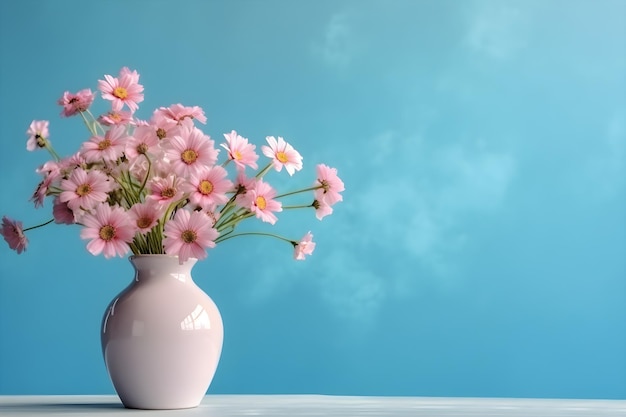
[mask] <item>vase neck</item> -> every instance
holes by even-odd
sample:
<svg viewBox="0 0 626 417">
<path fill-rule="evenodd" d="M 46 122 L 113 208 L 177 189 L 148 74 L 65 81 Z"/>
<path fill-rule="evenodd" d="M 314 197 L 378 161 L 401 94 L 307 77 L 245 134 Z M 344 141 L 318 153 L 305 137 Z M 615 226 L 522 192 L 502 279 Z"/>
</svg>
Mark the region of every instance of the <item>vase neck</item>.
<svg viewBox="0 0 626 417">
<path fill-rule="evenodd" d="M 144 281 L 156 279 L 163 279 L 172 278 L 182 282 L 193 282 L 191 271 L 197 260 L 192 258 L 181 264 L 178 257 L 166 255 L 136 255 L 129 258 L 136 272 L 135 277 L 135 281 Z"/>
</svg>

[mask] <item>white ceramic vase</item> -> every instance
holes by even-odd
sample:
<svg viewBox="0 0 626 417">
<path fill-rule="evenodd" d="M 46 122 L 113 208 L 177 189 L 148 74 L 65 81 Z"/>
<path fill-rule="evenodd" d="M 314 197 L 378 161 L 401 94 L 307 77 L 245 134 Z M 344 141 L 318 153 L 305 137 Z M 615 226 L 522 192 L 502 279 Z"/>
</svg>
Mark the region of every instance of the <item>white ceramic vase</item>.
<svg viewBox="0 0 626 417">
<path fill-rule="evenodd" d="M 134 281 L 110 303 L 103 318 L 101 332 L 102 349 L 107 369 L 116 391 L 125 407 L 143 409 L 176 409 L 197 407 L 206 393 L 215 373 L 220 358 L 223 340 L 223 323 L 216 305 L 206 293 L 194 283 L 190 272 L 196 260 L 190 259 L 180 266 L 178 257 L 163 255 L 139 255 L 129 257 L 135 269 Z"/>
</svg>

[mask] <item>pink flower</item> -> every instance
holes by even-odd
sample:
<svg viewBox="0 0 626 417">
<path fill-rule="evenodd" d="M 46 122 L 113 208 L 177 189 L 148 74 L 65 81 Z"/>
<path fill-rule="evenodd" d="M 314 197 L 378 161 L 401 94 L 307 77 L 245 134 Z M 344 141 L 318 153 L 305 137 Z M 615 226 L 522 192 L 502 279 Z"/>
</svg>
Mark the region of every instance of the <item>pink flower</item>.
<svg viewBox="0 0 626 417">
<path fill-rule="evenodd" d="M 162 215 L 164 214 L 166 206 L 158 204 L 155 200 L 149 200 L 145 202 L 133 205 L 128 212 L 131 220 L 137 227 L 141 233 L 147 233 L 155 226 Z"/>
<path fill-rule="evenodd" d="M 245 175 L 244 171 L 239 171 L 234 185 L 235 191 L 239 193 L 240 195 L 245 194 L 248 190 L 253 188 L 257 180 L 254 176 L 250 178 Z"/>
<path fill-rule="evenodd" d="M 16 250 L 19 255 L 24 251 L 25 251 L 28 245 L 28 240 L 24 234 L 22 222 L 12 220 L 5 215 L 2 219 L 2 226 L 0 230 L 0 233 L 8 244 L 11 249 Z"/>
<path fill-rule="evenodd" d="M 272 212 L 282 212 L 282 203 L 273 199 L 277 193 L 269 184 L 264 182 L 261 180 L 257 180 L 252 188 L 247 189 L 246 193 L 238 196 L 239 204 L 247 209 L 263 221 L 274 225 L 278 218 Z"/>
<path fill-rule="evenodd" d="M 294 243 L 294 259 L 299 260 L 304 260 L 306 255 L 311 255 L 315 248 L 316 244 L 312 240 L 313 236 L 309 230 L 304 236 L 299 243 Z"/>
<path fill-rule="evenodd" d="M 87 163 L 80 151 L 72 155 L 64 158 L 57 163 L 56 169 L 58 169 L 54 172 L 61 176 L 66 177 L 70 175 L 74 169 L 80 167 L 86 169 Z"/>
<path fill-rule="evenodd" d="M 262 151 L 265 156 L 273 159 L 273 165 L 276 171 L 281 171 L 283 166 L 285 167 L 289 175 L 293 175 L 296 170 L 302 170 L 302 156 L 290 145 L 281 137 L 278 137 L 278 142 L 272 135 L 265 138 L 270 146 L 262 146 Z"/>
<path fill-rule="evenodd" d="M 27 131 L 28 139 L 26 147 L 28 151 L 33 151 L 37 149 L 45 148 L 48 142 L 49 132 L 48 128 L 49 122 L 45 120 L 33 120 L 30 125 Z"/>
<path fill-rule="evenodd" d="M 256 146 L 248 143 L 248 139 L 244 138 L 236 133 L 233 129 L 230 134 L 224 134 L 228 144 L 221 144 L 222 147 L 227 150 L 229 159 L 234 161 L 238 169 L 245 169 L 246 165 L 254 169 L 258 168 L 256 162 L 259 156 L 255 152 L 254 150 Z"/>
<path fill-rule="evenodd" d="M 170 138 L 179 134 L 179 122 L 170 118 L 166 117 L 160 112 L 162 108 L 158 110 L 155 110 L 151 119 L 150 120 L 149 125 L 154 127 L 156 136 L 161 140 Z"/>
<path fill-rule="evenodd" d="M 184 193 L 182 187 L 183 189 L 184 180 L 173 175 L 168 175 L 166 178 L 156 177 L 149 181 L 149 187 L 150 193 L 145 199 L 153 200 L 161 204 L 168 205 L 173 202 L 178 201 L 183 198 Z"/>
<path fill-rule="evenodd" d="M 67 203 L 60 202 L 59 197 L 54 199 L 53 208 L 53 216 L 55 220 L 55 223 L 60 224 L 72 224 L 76 223 L 74 212 L 68 207 Z"/>
<path fill-rule="evenodd" d="M 42 198 L 42 194 L 47 192 L 50 186 L 53 185 L 58 188 L 58 184 L 62 178 L 68 177 L 75 168 L 86 166 L 86 162 L 79 152 L 75 154 L 58 161 L 48 161 L 35 170 L 39 174 L 43 175 L 45 178 L 45 182 L 40 183 L 35 195 L 33 195 L 33 200 Z"/>
<path fill-rule="evenodd" d="M 138 103 L 144 101 L 144 95 L 142 94 L 144 87 L 138 83 L 139 75 L 136 71 L 130 71 L 126 66 L 120 70 L 118 79 L 109 75 L 105 75 L 105 80 L 98 80 L 98 88 L 102 93 L 102 98 L 108 100 L 112 100 L 112 109 L 119 112 L 125 104 L 133 112 L 138 109 Z"/>
<path fill-rule="evenodd" d="M 333 210 L 332 207 L 322 200 L 316 200 L 318 199 L 314 200 L 312 205 L 315 209 L 315 211 L 317 219 L 321 220 L 326 216 L 332 214 Z"/>
<path fill-rule="evenodd" d="M 106 175 L 97 170 L 86 171 L 81 168 L 77 168 L 71 172 L 69 179 L 61 181 L 61 187 L 62 191 L 59 196 L 59 202 L 67 202 L 68 206 L 76 213 L 79 210 L 87 210 L 92 208 L 102 202 L 106 201 L 108 194 L 113 188 Z"/>
<path fill-rule="evenodd" d="M 183 189 L 190 193 L 189 198 L 192 203 L 201 207 L 205 210 L 211 210 L 216 205 L 225 203 L 230 199 L 226 195 L 226 191 L 233 191 L 233 183 L 227 179 L 227 171 L 220 166 L 214 166 L 210 168 L 204 167 L 198 173 L 192 174 L 188 182 Z"/>
<path fill-rule="evenodd" d="M 117 111 L 113 110 L 109 112 L 104 114 L 103 114 L 98 117 L 98 121 L 102 124 L 108 126 L 121 125 L 132 124 L 133 120 L 132 113 L 125 111 Z"/>
<path fill-rule="evenodd" d="M 150 126 L 139 126 L 134 130 L 132 138 L 131 136 L 126 143 L 125 152 L 126 156 L 130 159 L 135 159 L 140 155 L 145 155 L 154 152 L 157 148 L 159 141 L 158 137 L 156 135 L 154 128 Z"/>
<path fill-rule="evenodd" d="M 49 188 L 52 183 L 58 176 L 54 174 L 48 174 L 39 184 L 36 189 L 31 198 L 34 203 L 36 208 L 42 207 L 45 198 L 48 192 Z"/>
<path fill-rule="evenodd" d="M 60 116 L 69 117 L 75 115 L 80 112 L 85 112 L 90 107 L 94 100 L 95 96 L 93 92 L 89 89 L 84 89 L 73 95 L 68 91 L 64 92 L 62 97 L 58 101 L 59 105 L 64 106 Z"/>
<path fill-rule="evenodd" d="M 98 255 L 103 252 L 106 259 L 116 256 L 123 257 L 130 249 L 129 244 L 134 237 L 136 228 L 133 225 L 128 214 L 119 206 L 112 207 L 105 203 L 97 205 L 93 214 L 89 213 L 84 216 L 81 221 L 85 227 L 81 231 L 80 235 L 82 239 L 91 239 L 87 245 L 88 251 L 93 255 Z"/>
<path fill-rule="evenodd" d="M 181 136 L 175 136 L 169 140 L 166 150 L 166 156 L 171 163 L 173 171 L 180 176 L 188 178 L 191 174 L 196 173 L 204 166 L 213 166 L 217 160 L 217 156 L 219 151 L 214 148 L 214 142 L 200 130 L 191 125 L 184 129 Z"/>
<path fill-rule="evenodd" d="M 315 186 L 321 185 L 321 187 L 315 191 L 315 197 L 318 201 L 322 201 L 330 206 L 338 202 L 343 200 L 341 195 L 339 193 L 345 190 L 343 181 L 337 176 L 337 171 L 335 168 L 331 168 L 323 164 L 318 164 L 317 169 L 318 177 Z"/>
<path fill-rule="evenodd" d="M 87 162 L 110 161 L 115 161 L 122 156 L 126 143 L 131 138 L 126 134 L 126 130 L 125 126 L 113 126 L 106 132 L 104 137 L 100 136 L 93 136 L 89 141 L 82 143 L 81 152 Z"/>
<path fill-rule="evenodd" d="M 186 118 L 195 119 L 204 124 L 206 124 L 207 119 L 203 110 L 199 106 L 186 107 L 181 104 L 173 104 L 169 108 L 161 107 L 155 111 L 153 117 L 156 119 L 166 119 L 178 123 Z"/>
<path fill-rule="evenodd" d="M 54 161 L 47 161 L 36 169 L 36 173 L 45 175 L 53 173 L 60 172 L 60 162 Z"/>
<path fill-rule="evenodd" d="M 215 247 L 215 240 L 219 234 L 212 226 L 212 219 L 203 212 L 194 211 L 190 213 L 188 210 L 181 209 L 177 211 L 174 219 L 170 220 L 165 224 L 163 245 L 166 253 L 172 255 L 177 255 L 181 264 L 190 258 L 203 259 L 207 257 L 206 249 Z"/>
</svg>

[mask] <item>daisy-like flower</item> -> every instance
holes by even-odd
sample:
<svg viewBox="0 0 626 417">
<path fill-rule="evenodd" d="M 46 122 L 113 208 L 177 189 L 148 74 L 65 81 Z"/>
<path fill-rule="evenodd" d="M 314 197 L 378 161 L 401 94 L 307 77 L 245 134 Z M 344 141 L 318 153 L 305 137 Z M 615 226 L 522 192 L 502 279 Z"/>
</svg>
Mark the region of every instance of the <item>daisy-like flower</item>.
<svg viewBox="0 0 626 417">
<path fill-rule="evenodd" d="M 212 166 L 216 163 L 219 150 L 214 148 L 214 142 L 200 130 L 190 125 L 187 129 L 183 129 L 182 135 L 172 137 L 167 144 L 165 155 L 171 163 L 173 171 L 178 175 L 187 178 L 191 175 L 198 172 L 204 166 Z"/>
<path fill-rule="evenodd" d="M 258 179 L 251 188 L 247 189 L 246 193 L 238 196 L 239 204 L 247 209 L 263 221 L 274 225 L 278 218 L 272 212 L 282 212 L 282 204 L 278 201 L 274 199 L 276 192 L 269 184 Z"/>
<path fill-rule="evenodd" d="M 35 170 L 39 174 L 43 175 L 49 181 L 46 181 L 48 187 L 53 184 L 58 185 L 55 183 L 59 182 L 63 178 L 69 176 L 74 169 L 78 167 L 84 167 L 87 163 L 78 151 L 76 154 L 65 158 L 59 161 L 48 161 Z M 38 187 L 37 193 L 43 192 L 43 189 Z"/>
<path fill-rule="evenodd" d="M 53 216 L 55 223 L 60 224 L 72 224 L 76 223 L 74 212 L 68 207 L 67 203 L 61 203 L 58 196 L 54 201 L 53 206 Z"/>
<path fill-rule="evenodd" d="M 155 130 L 155 134 L 160 140 L 167 139 L 179 135 L 179 122 L 170 118 L 164 116 L 162 112 L 161 112 L 163 108 L 154 111 L 149 123 Z"/>
<path fill-rule="evenodd" d="M 169 175 L 164 178 L 160 177 L 156 177 L 149 181 L 148 185 L 150 192 L 146 199 L 155 201 L 166 206 L 183 198 L 184 194 L 183 188 L 184 180 L 173 175 Z"/>
<path fill-rule="evenodd" d="M 233 183 L 227 179 L 227 172 L 222 166 L 214 166 L 210 168 L 204 167 L 197 173 L 192 174 L 189 180 L 184 186 L 183 190 L 189 193 L 189 198 L 192 203 L 201 207 L 205 210 L 212 210 L 215 205 L 226 203 L 229 199 L 226 195 L 226 191 L 233 191 Z"/>
<path fill-rule="evenodd" d="M 19 255 L 24 251 L 25 251 L 28 245 L 28 240 L 24 234 L 22 222 L 18 221 L 15 221 L 5 216 L 2 219 L 2 226 L 0 230 L 0 233 L 8 244 L 11 249 L 16 250 Z"/>
<path fill-rule="evenodd" d="M 72 155 L 64 158 L 58 162 L 57 167 L 59 176 L 66 177 L 70 175 L 73 170 L 79 167 L 86 168 L 87 162 L 83 156 L 80 151 L 79 151 Z"/>
<path fill-rule="evenodd" d="M 137 158 L 140 155 L 146 155 L 155 151 L 159 142 L 158 138 L 153 127 L 146 125 L 142 126 L 139 126 L 134 130 L 132 138 L 131 136 L 126 143 L 125 149 L 125 153 L 128 158 L 132 160 Z"/>
<path fill-rule="evenodd" d="M 47 120 L 33 120 L 30 125 L 27 131 L 28 139 L 26 147 L 28 151 L 33 151 L 38 149 L 45 148 L 48 143 L 49 131 L 48 129 L 49 123 Z"/>
<path fill-rule="evenodd" d="M 76 213 L 80 210 L 87 210 L 92 208 L 102 202 L 106 201 L 108 194 L 114 187 L 105 174 L 97 170 L 86 171 L 81 168 L 75 168 L 72 172 L 69 178 L 61 182 L 61 187 L 62 191 L 59 196 L 59 201 L 68 204 L 69 208 Z"/>
<path fill-rule="evenodd" d="M 133 240 L 136 228 L 133 225 L 128 214 L 121 207 L 117 206 L 112 207 L 105 203 L 97 205 L 93 213 L 87 213 L 81 220 L 85 227 L 81 231 L 80 235 L 82 239 L 91 239 L 87 245 L 88 251 L 93 255 L 98 255 L 103 252 L 106 259 L 116 256 L 122 257 L 130 250 L 129 243 Z"/>
<path fill-rule="evenodd" d="M 34 203 L 36 208 L 42 207 L 45 198 L 48 192 L 49 188 L 52 183 L 58 176 L 54 174 L 48 174 L 38 185 L 36 189 L 31 198 Z"/>
<path fill-rule="evenodd" d="M 212 226 L 212 219 L 203 212 L 196 211 L 190 212 L 184 209 L 177 211 L 175 217 L 167 222 L 164 229 L 165 238 L 163 240 L 163 245 L 166 253 L 172 255 L 178 255 L 180 264 L 191 258 L 203 259 L 207 257 L 206 249 L 215 247 L 215 240 L 219 234 Z"/>
<path fill-rule="evenodd" d="M 245 194 L 248 190 L 253 188 L 257 180 L 256 178 L 252 177 L 247 177 L 243 171 L 239 171 L 234 185 L 235 190 L 238 194 L 238 198 L 240 198 L 239 195 Z"/>
<path fill-rule="evenodd" d="M 53 173 L 58 172 L 60 172 L 60 162 L 54 161 L 48 161 L 38 167 L 35 171 L 36 173 L 44 175 Z"/>
<path fill-rule="evenodd" d="M 85 112 L 90 107 L 94 100 L 95 94 L 89 89 L 84 89 L 74 94 L 73 94 L 68 91 L 64 92 L 62 97 L 58 101 L 59 105 L 64 106 L 60 116 L 67 117 L 71 117 L 81 112 Z"/>
<path fill-rule="evenodd" d="M 273 160 L 273 166 L 275 170 L 280 172 L 284 166 L 289 175 L 293 175 L 298 169 L 298 171 L 302 169 L 302 156 L 289 144 L 280 136 L 277 141 L 273 136 L 267 136 L 266 140 L 270 146 L 262 146 L 262 151 L 265 156 Z"/>
<path fill-rule="evenodd" d="M 145 202 L 133 205 L 128 212 L 131 220 L 136 226 L 139 231 L 144 234 L 150 231 L 157 223 L 160 218 L 165 212 L 166 206 L 159 204 L 153 200 L 149 200 Z"/>
<path fill-rule="evenodd" d="M 294 259 L 299 260 L 304 260 L 306 255 L 311 255 L 315 248 L 316 244 L 312 240 L 313 236 L 309 230 L 303 237 L 299 242 L 293 242 L 294 246 Z"/>
<path fill-rule="evenodd" d="M 138 104 L 144 100 L 144 96 L 142 93 L 144 89 L 143 85 L 138 83 L 139 75 L 136 71 L 130 71 L 126 66 L 120 70 L 119 77 L 116 78 L 109 75 L 104 76 L 105 80 L 98 80 L 98 88 L 102 93 L 102 98 L 108 100 L 112 101 L 112 109 L 119 112 L 126 104 L 132 113 L 138 109 Z"/>
<path fill-rule="evenodd" d="M 324 217 L 333 213 L 333 210 L 331 206 L 327 204 L 324 200 L 317 200 L 317 199 L 313 201 L 312 205 L 315 209 L 315 213 L 318 220 L 322 220 Z"/>
<path fill-rule="evenodd" d="M 179 103 L 172 105 L 168 108 L 162 107 L 156 110 L 153 115 L 155 119 L 166 119 L 177 123 L 182 121 L 187 118 L 198 120 L 201 124 L 206 124 L 207 120 L 203 109 L 197 106 L 187 107 Z"/>
<path fill-rule="evenodd" d="M 331 206 L 336 203 L 343 200 L 342 196 L 339 193 L 345 190 L 343 181 L 337 176 L 337 171 L 335 168 L 331 168 L 324 164 L 317 164 L 317 179 L 315 185 L 321 187 L 315 191 L 315 197 L 318 201 L 322 201 L 328 205 Z"/>
<path fill-rule="evenodd" d="M 117 111 L 113 110 L 98 117 L 98 122 L 104 125 L 108 126 L 121 125 L 132 124 L 133 120 L 132 113 L 127 111 Z"/>
<path fill-rule="evenodd" d="M 256 146 L 248 143 L 248 139 L 238 135 L 236 131 L 232 130 L 230 134 L 223 134 L 228 144 L 221 144 L 221 147 L 227 150 L 229 159 L 233 161 L 236 165 L 237 169 L 245 169 L 246 165 L 254 169 L 258 169 L 257 161 L 259 157 L 254 150 L 255 150 Z"/>
<path fill-rule="evenodd" d="M 115 161 L 123 155 L 126 143 L 130 138 L 126 133 L 126 127 L 120 125 L 118 126 L 113 126 L 106 132 L 104 137 L 100 136 L 94 136 L 88 141 L 83 143 L 80 151 L 87 162 L 108 161 Z"/>
</svg>

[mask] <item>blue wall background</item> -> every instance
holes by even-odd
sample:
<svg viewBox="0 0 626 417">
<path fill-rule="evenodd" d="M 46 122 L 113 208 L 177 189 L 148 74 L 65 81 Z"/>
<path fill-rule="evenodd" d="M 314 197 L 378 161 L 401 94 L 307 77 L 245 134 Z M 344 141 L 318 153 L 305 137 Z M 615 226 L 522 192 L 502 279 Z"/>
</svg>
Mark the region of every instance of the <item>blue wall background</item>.
<svg viewBox="0 0 626 417">
<path fill-rule="evenodd" d="M 209 119 L 206 131 L 215 139 L 234 128 L 260 146 L 266 135 L 285 136 L 304 156 L 305 167 L 296 181 L 309 182 L 319 161 L 337 167 L 348 188 L 334 215 L 320 222 L 310 215 L 281 216 L 275 230 L 298 237 L 311 228 L 318 244 L 314 256 L 303 263 L 291 261 L 291 249 L 278 242 L 251 238 L 225 242 L 194 269 L 194 277 L 220 307 L 227 328 L 223 356 L 210 393 L 314 393 L 358 395 L 626 398 L 626 2 L 622 1 L 298 1 L 49 1 L 0 2 L 0 212 L 30 225 L 49 219 L 50 203 L 37 212 L 28 200 L 39 179 L 34 171 L 46 156 L 25 151 L 25 132 L 32 119 L 51 119 L 51 140 L 62 154 L 73 152 L 88 135 L 78 119 L 60 119 L 56 100 L 64 90 L 97 89 L 97 80 L 126 66 L 139 70 L 146 97 L 137 115 L 147 119 L 155 107 L 179 103 L 203 106 Z M 131 279 L 132 269 L 127 259 L 106 260 L 88 255 L 75 227 L 52 226 L 29 233 L 30 247 L 22 256 L 0 247 L 0 394 L 54 394 L 113 393 L 101 356 L 98 329 L 106 305 Z"/>
</svg>

